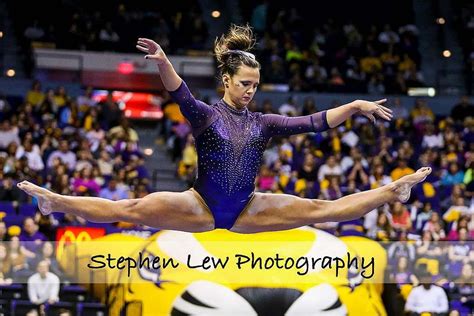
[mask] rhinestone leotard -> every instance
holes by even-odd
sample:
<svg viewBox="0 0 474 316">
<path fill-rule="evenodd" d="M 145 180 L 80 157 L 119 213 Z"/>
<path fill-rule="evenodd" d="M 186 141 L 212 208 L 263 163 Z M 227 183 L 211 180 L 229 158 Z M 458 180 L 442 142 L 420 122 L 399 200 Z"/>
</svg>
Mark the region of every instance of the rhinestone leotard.
<svg viewBox="0 0 474 316">
<path fill-rule="evenodd" d="M 194 189 L 201 196 L 214 218 L 216 228 L 230 229 L 254 195 L 256 177 L 260 167 L 266 146 L 272 136 L 297 134 L 309 132 L 318 132 L 328 129 L 326 111 L 319 112 L 308 116 L 288 117 L 272 114 L 266 114 L 250 112 L 247 108 L 240 110 L 233 108 L 222 100 L 213 105 L 209 105 L 194 98 L 184 81 L 177 90 L 170 92 L 171 97 L 179 104 L 181 112 L 190 123 L 195 140 L 198 159 L 198 173 L 194 185 Z"/>
</svg>

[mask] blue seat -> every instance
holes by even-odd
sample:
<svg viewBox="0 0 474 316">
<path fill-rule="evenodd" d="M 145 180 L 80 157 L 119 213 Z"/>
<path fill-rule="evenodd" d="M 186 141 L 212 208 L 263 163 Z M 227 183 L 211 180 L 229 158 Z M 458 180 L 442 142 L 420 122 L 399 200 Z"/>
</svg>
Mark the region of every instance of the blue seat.
<svg viewBox="0 0 474 316">
<path fill-rule="evenodd" d="M 13 202 L 11 201 L 0 201 L 0 212 L 4 212 L 8 214 L 16 214 L 16 211 L 13 205 Z"/>
<path fill-rule="evenodd" d="M 10 311 L 12 316 L 20 316 L 24 315 L 30 311 L 30 310 L 38 308 L 37 307 L 37 306 L 28 300 L 12 300 L 11 303 L 10 307 Z"/>
<path fill-rule="evenodd" d="M 11 214 L 9 214 L 3 219 L 7 226 L 17 225 L 21 227 L 22 227 L 25 216 L 21 215 Z"/>
<path fill-rule="evenodd" d="M 24 204 L 21 204 L 19 207 L 19 214 L 26 216 L 34 217 L 38 209 L 36 205 L 28 203 Z"/>
<path fill-rule="evenodd" d="M 108 315 L 107 307 L 103 304 L 102 303 L 88 302 L 84 302 L 82 303 L 78 303 L 77 306 L 77 315 L 80 316 L 93 316 L 104 315 L 102 316 Z"/>
<path fill-rule="evenodd" d="M 86 289 L 81 286 L 77 285 L 66 285 L 62 287 L 60 293 L 59 297 L 60 296 L 62 300 L 71 301 L 76 301 L 80 302 L 86 300 L 87 296 L 87 292 Z"/>
</svg>

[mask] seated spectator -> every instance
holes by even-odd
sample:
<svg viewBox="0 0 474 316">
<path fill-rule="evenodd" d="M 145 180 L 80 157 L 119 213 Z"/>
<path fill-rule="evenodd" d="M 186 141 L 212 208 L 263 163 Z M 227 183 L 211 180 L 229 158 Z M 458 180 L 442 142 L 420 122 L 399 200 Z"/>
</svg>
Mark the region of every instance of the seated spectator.
<svg viewBox="0 0 474 316">
<path fill-rule="evenodd" d="M 474 262 L 474 250 L 470 245 L 471 243 L 467 241 L 468 237 L 466 228 L 461 228 L 459 231 L 459 241 L 452 243 L 449 247 L 448 254 L 449 264 L 449 272 L 453 278 L 460 277 L 462 266 L 466 263 Z"/>
<path fill-rule="evenodd" d="M 465 205 L 465 201 L 463 197 L 458 197 L 451 207 L 444 213 L 443 218 L 445 221 L 449 223 L 457 221 L 461 216 L 466 215 L 471 215 L 471 213 L 470 208 L 469 208 Z"/>
<path fill-rule="evenodd" d="M 453 163 L 449 164 L 449 169 L 444 171 L 442 176 L 441 177 L 441 185 L 449 187 L 458 184 L 462 184 L 464 179 L 464 173 L 463 171 L 459 169 L 459 167 L 457 163 Z"/>
<path fill-rule="evenodd" d="M 55 256 L 54 252 L 53 243 L 49 241 L 45 242 L 44 241 L 41 251 L 35 259 L 35 260 L 32 264 L 32 266 L 36 266 L 42 261 L 44 261 L 48 263 L 49 267 L 49 271 L 50 271 L 54 274 L 59 277 L 62 277 L 63 273 Z"/>
<path fill-rule="evenodd" d="M 396 283 L 399 288 L 406 284 L 410 284 L 416 286 L 419 284 L 419 281 L 415 275 L 411 270 L 409 264 L 409 260 L 404 256 L 400 256 L 397 261 L 396 268 L 390 275 L 391 282 Z"/>
<path fill-rule="evenodd" d="M 138 135 L 136 131 L 132 128 L 130 126 L 129 120 L 125 118 L 122 118 L 119 125 L 112 128 L 108 131 L 107 136 L 111 138 L 112 139 L 125 139 L 131 142 L 135 143 L 139 141 Z"/>
<path fill-rule="evenodd" d="M 40 81 L 36 80 L 34 81 L 33 81 L 31 89 L 28 91 L 25 100 L 28 104 L 29 103 L 35 107 L 39 107 L 43 102 L 45 98 L 45 94 L 43 93 L 41 89 L 41 85 Z"/>
<path fill-rule="evenodd" d="M 14 183 L 12 177 L 14 175 L 8 174 L 7 173 L 1 183 L 0 188 L 0 201 L 10 201 L 14 202 L 14 206 L 18 204 L 18 202 L 22 202 L 26 201 L 24 196 Z"/>
<path fill-rule="evenodd" d="M 78 194 L 82 194 L 87 193 L 94 196 L 98 195 L 100 191 L 100 187 L 97 183 L 92 177 L 92 169 L 85 166 L 80 172 L 73 180 L 73 187 L 74 191 Z"/>
<path fill-rule="evenodd" d="M 474 112 L 474 105 L 470 103 L 469 97 L 467 96 L 462 96 L 458 104 L 455 105 L 451 110 L 451 117 L 457 122 L 463 122 L 466 118 L 470 116 L 472 117 Z"/>
<path fill-rule="evenodd" d="M 11 269 L 11 260 L 8 254 L 8 250 L 6 246 L 3 242 L 0 242 L 0 286 L 7 285 L 11 284 L 13 281 L 11 277 L 10 279 Z"/>
<path fill-rule="evenodd" d="M 367 236 L 372 239 L 374 239 L 380 241 L 389 241 L 395 238 L 396 234 L 393 230 L 391 225 L 386 214 L 382 212 L 378 214 L 377 223 L 376 221 L 376 226 L 372 228 L 367 232 Z"/>
<path fill-rule="evenodd" d="M 27 258 L 25 255 L 26 250 L 21 244 L 18 236 L 11 236 L 9 244 L 9 248 L 7 252 L 11 263 L 11 276 L 14 282 L 25 282 L 23 281 L 33 273 L 29 270 L 29 266 L 27 262 Z"/>
<path fill-rule="evenodd" d="M 295 98 L 292 96 L 290 96 L 287 101 L 288 102 L 283 104 L 279 107 L 278 111 L 281 115 L 288 116 L 297 116 L 298 112 L 296 108 L 295 102 Z"/>
<path fill-rule="evenodd" d="M 324 183 L 321 187 L 321 192 L 323 196 L 324 199 L 329 200 L 335 200 L 341 198 L 343 195 L 341 191 L 340 185 L 338 177 L 330 177 L 329 183 Z"/>
<path fill-rule="evenodd" d="M 20 144 L 19 131 L 19 130 L 17 126 L 12 126 L 12 125 L 9 120 L 5 119 L 4 121 L 0 123 L 0 150 L 4 149 L 8 148 L 7 147 L 10 143 L 14 143 L 18 145 Z"/>
<path fill-rule="evenodd" d="M 101 150 L 103 151 L 100 151 L 100 156 L 98 160 L 97 159 L 97 164 L 99 168 L 100 174 L 106 178 L 108 178 L 112 177 L 113 173 L 113 171 L 114 163 L 110 155 L 110 153 L 105 150 Z"/>
<path fill-rule="evenodd" d="M 397 163 L 397 168 L 393 169 L 390 175 L 393 182 L 394 181 L 395 181 L 406 175 L 413 173 L 414 173 L 414 170 L 407 165 L 407 161 L 403 159 L 399 159 Z"/>
<path fill-rule="evenodd" d="M 387 255 L 388 255 L 389 265 L 393 265 L 397 264 L 398 258 L 403 257 L 407 259 L 410 266 L 415 262 L 416 254 L 416 250 L 414 244 L 409 241 L 407 237 L 407 232 L 401 231 L 398 235 L 398 240 L 390 244 Z"/>
<path fill-rule="evenodd" d="M 435 133 L 435 128 L 433 124 L 429 124 L 426 126 L 426 130 L 423 137 L 422 143 L 422 147 L 435 148 L 443 148 L 444 146 L 444 140 L 441 133 Z"/>
<path fill-rule="evenodd" d="M 430 232 L 431 237 L 436 241 L 443 239 L 446 237 L 444 229 L 444 225 L 438 213 L 436 212 L 432 212 L 430 219 L 425 224 L 422 231 L 426 231 Z"/>
<path fill-rule="evenodd" d="M 39 146 L 35 144 L 33 146 L 32 140 L 24 139 L 22 146 L 18 147 L 15 155 L 16 159 L 20 159 L 22 156 L 26 156 L 28 160 L 28 167 L 37 172 L 44 170 L 44 163 L 42 159 L 40 151 Z"/>
<path fill-rule="evenodd" d="M 470 228 L 473 226 L 471 224 L 470 226 L 471 220 L 471 216 L 467 215 L 461 215 L 461 217 L 456 221 L 455 221 L 451 227 L 451 230 L 449 231 L 447 239 L 451 241 L 454 241 L 459 240 L 459 229 L 464 228 L 468 230 L 468 239 L 473 240 L 474 240 L 474 228 Z"/>
<path fill-rule="evenodd" d="M 106 188 L 101 189 L 100 192 L 99 196 L 103 198 L 109 199 L 115 201 L 128 198 L 129 192 L 123 188 L 121 187 L 117 187 L 117 180 L 116 178 L 112 178 L 109 182 Z"/>
<path fill-rule="evenodd" d="M 472 280 L 474 279 L 473 266 L 469 263 L 465 263 L 462 268 L 461 275 L 453 282 L 451 282 L 449 289 L 450 296 L 452 309 L 455 309 L 463 315 L 468 315 L 474 308 L 474 283 Z"/>
<path fill-rule="evenodd" d="M 406 208 L 401 202 L 397 201 L 392 205 L 391 213 L 392 215 L 392 226 L 395 230 L 396 231 L 410 231 L 412 227 L 412 222 L 410 218 L 410 214 Z"/>
<path fill-rule="evenodd" d="M 29 258 L 35 258 L 37 253 L 39 253 L 39 249 L 41 249 L 43 241 L 47 241 L 46 236 L 37 230 L 39 227 L 32 217 L 26 217 L 23 222 L 23 229 L 19 237 L 22 245 L 26 249 L 25 255 Z"/>
<path fill-rule="evenodd" d="M 392 182 L 390 176 L 384 174 L 384 168 L 382 164 L 379 164 L 375 166 L 374 165 L 372 175 L 369 176 L 370 189 L 374 189 L 385 185 L 391 182 Z"/>
<path fill-rule="evenodd" d="M 267 166 L 263 165 L 256 181 L 257 183 L 257 188 L 258 188 L 260 192 L 271 192 L 271 191 L 275 184 L 275 176 L 272 170 L 270 170 Z"/>
<path fill-rule="evenodd" d="M 420 212 L 416 214 L 415 227 L 414 227 L 417 232 L 420 234 L 426 223 L 427 222 L 431 219 L 433 211 L 431 207 L 431 204 L 429 202 L 427 203 L 422 204 L 422 208 Z"/>
<path fill-rule="evenodd" d="M 47 261 L 43 260 L 38 263 L 37 268 L 37 273 L 33 274 L 28 280 L 28 292 L 29 300 L 33 303 L 39 305 L 46 303 L 53 304 L 59 301 L 59 297 L 60 281 L 58 277 L 53 273 L 49 271 L 49 265 Z"/>
<path fill-rule="evenodd" d="M 8 238 L 9 238 L 7 229 L 6 224 L 3 220 L 0 219 L 0 243 L 8 240 Z"/>
<path fill-rule="evenodd" d="M 67 141 L 68 140 L 61 140 L 59 144 L 59 149 L 54 151 L 49 155 L 47 163 L 48 168 L 52 168 L 53 166 L 53 162 L 56 158 L 60 158 L 61 161 L 67 165 L 69 170 L 74 170 L 76 163 L 76 156 L 73 152 L 69 150 L 69 145 Z"/>
<path fill-rule="evenodd" d="M 423 271 L 418 273 L 418 278 L 421 284 L 417 287 L 413 288 L 408 297 L 405 306 L 405 311 L 413 315 L 420 315 L 424 313 L 447 313 L 449 308 L 447 295 L 442 288 L 436 285 L 432 284 L 432 278 L 428 271 Z"/>
<path fill-rule="evenodd" d="M 340 165 L 337 161 L 335 157 L 335 156 L 332 155 L 327 158 L 326 163 L 322 165 L 319 169 L 318 174 L 318 181 L 322 182 L 325 179 L 332 176 L 338 177 L 342 177 L 343 174 L 342 169 Z"/>
</svg>

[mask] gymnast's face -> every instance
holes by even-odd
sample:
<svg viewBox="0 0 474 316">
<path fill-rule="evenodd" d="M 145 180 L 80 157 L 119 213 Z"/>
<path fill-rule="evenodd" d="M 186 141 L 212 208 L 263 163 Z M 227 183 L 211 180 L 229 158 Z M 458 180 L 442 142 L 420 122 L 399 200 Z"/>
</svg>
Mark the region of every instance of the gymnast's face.
<svg viewBox="0 0 474 316">
<path fill-rule="evenodd" d="M 245 65 L 241 65 L 236 73 L 232 77 L 225 73 L 223 76 L 226 97 L 224 98 L 232 103 L 231 105 L 242 108 L 248 105 L 252 99 L 257 90 L 258 84 L 259 86 L 260 76 L 259 69 L 250 67 Z"/>
</svg>

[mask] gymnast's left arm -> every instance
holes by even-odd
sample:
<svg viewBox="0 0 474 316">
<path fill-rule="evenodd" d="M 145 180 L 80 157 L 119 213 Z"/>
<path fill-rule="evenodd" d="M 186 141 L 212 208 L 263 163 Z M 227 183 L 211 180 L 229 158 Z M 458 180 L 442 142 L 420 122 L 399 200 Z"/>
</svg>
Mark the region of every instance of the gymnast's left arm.
<svg viewBox="0 0 474 316">
<path fill-rule="evenodd" d="M 354 115 L 358 114 L 366 116 L 372 123 L 376 123 L 376 116 L 377 116 L 385 120 L 390 121 L 392 117 L 392 110 L 382 105 L 386 102 L 386 99 L 384 99 L 373 102 L 362 100 L 357 100 L 347 104 L 342 105 L 338 107 L 328 110 L 326 115 L 327 119 L 328 126 L 332 128 L 336 127 Z"/>
<path fill-rule="evenodd" d="M 362 100 L 357 100 L 330 110 L 318 112 L 307 116 L 289 117 L 273 114 L 266 114 L 262 116 L 263 129 L 265 134 L 270 137 L 279 135 L 286 136 L 310 132 L 321 132 L 330 128 L 334 128 L 355 114 L 360 114 L 365 116 L 375 123 L 375 115 L 389 121 L 392 117 L 392 110 L 382 105 L 386 100 L 384 99 L 375 102 L 371 102 Z"/>
</svg>

